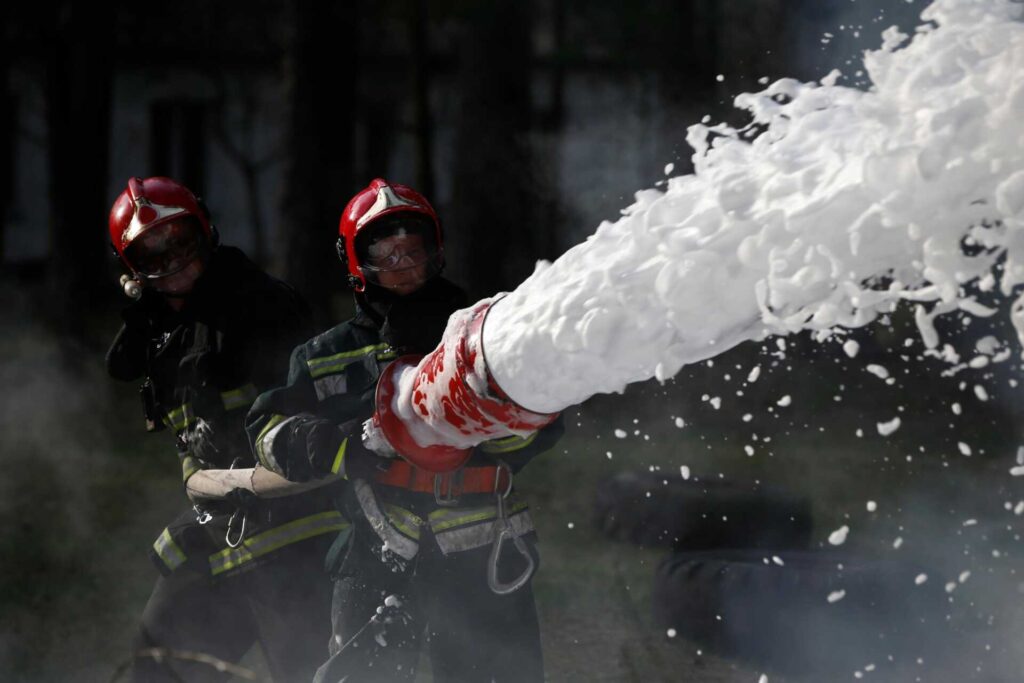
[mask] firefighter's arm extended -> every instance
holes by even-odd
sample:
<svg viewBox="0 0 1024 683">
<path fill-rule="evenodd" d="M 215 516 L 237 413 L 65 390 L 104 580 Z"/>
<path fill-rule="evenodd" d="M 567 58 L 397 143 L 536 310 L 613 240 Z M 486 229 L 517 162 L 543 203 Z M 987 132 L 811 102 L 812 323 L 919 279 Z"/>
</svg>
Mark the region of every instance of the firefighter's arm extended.
<svg viewBox="0 0 1024 683">
<path fill-rule="evenodd" d="M 257 463 L 267 470 L 293 482 L 306 482 L 312 479 L 331 478 L 346 478 L 353 468 L 379 458 L 362 444 L 363 424 L 372 412 L 372 404 L 354 408 L 339 419 L 320 416 L 321 408 L 306 360 L 305 346 L 299 346 L 292 354 L 287 385 L 261 394 L 253 405 L 246 419 L 246 429 Z"/>
</svg>

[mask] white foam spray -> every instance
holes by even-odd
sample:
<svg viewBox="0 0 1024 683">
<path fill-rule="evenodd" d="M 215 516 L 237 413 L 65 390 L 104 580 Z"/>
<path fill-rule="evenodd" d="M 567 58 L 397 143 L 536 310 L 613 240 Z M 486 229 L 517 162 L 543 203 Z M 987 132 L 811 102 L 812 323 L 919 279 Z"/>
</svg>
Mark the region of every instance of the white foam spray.
<svg viewBox="0 0 1024 683">
<path fill-rule="evenodd" d="M 1011 0 L 938 0 L 922 13 L 923 24 L 911 38 L 889 28 L 882 49 L 865 54 L 865 69 L 873 85 L 868 91 L 839 86 L 835 72 L 816 84 L 781 79 L 760 92 L 740 95 L 734 103 L 753 117 L 751 127 L 691 125 L 687 139 L 695 149 L 695 173 L 670 179 L 665 190 L 643 190 L 618 221 L 602 223 L 596 233 L 552 264 L 541 263 L 531 277 L 495 306 L 484 329 L 484 345 L 494 379 L 517 403 L 537 412 L 555 412 L 598 393 L 619 392 L 630 382 L 673 376 L 682 366 L 714 356 L 742 342 L 800 331 L 863 326 L 905 301 L 912 304 L 923 341 L 931 350 L 940 345 L 933 318 L 961 309 L 979 317 L 998 313 L 977 301 L 970 286 L 984 277 L 1009 298 L 1024 280 L 1024 79 L 1024 8 Z M 1024 338 L 1024 299 L 1014 301 L 1009 315 L 1020 337 Z"/>
</svg>

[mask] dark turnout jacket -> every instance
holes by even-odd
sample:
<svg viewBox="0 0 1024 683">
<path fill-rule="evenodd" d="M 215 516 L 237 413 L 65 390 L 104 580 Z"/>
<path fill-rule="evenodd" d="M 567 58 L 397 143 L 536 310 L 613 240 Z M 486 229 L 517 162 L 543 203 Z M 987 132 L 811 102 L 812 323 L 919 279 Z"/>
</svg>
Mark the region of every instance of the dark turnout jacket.
<svg viewBox="0 0 1024 683">
<path fill-rule="evenodd" d="M 258 393 L 281 383 L 291 348 L 310 333 L 309 309 L 294 290 L 260 270 L 238 248 L 218 247 L 181 311 L 171 309 L 160 294 L 147 289 L 140 300 L 129 305 L 123 313 L 124 323 L 106 356 L 108 371 L 114 378 L 126 381 L 143 380 L 142 393 L 148 428 L 152 431 L 171 431 L 185 480 L 199 469 L 247 468 L 255 465 L 244 430 L 244 416 Z M 341 517 L 332 509 L 328 493 L 314 492 L 285 499 L 212 504 L 206 511 L 186 511 L 160 535 L 153 547 L 154 558 L 163 572 L 171 572 L 186 564 L 217 576 L 260 563 L 296 542 L 338 531 Z M 232 549 L 225 540 L 232 514 L 231 533 Z"/>
<path fill-rule="evenodd" d="M 439 341 L 448 315 L 467 303 L 462 289 L 438 277 L 420 291 L 376 312 L 363 306 L 354 318 L 310 339 L 292 352 L 287 383 L 258 397 L 247 419 L 247 429 L 254 451 L 262 465 L 292 480 L 299 481 L 339 473 L 349 480 L 340 488 L 339 507 L 349 519 L 366 518 L 384 548 L 407 562 L 417 555 L 422 534 L 431 535 L 444 555 L 488 546 L 493 542 L 496 510 L 494 491 L 461 493 L 459 482 L 473 480 L 472 471 L 502 462 L 515 472 L 561 437 L 561 421 L 531 435 L 493 440 L 476 447 L 468 463 L 458 472 L 440 483 L 441 501 L 430 486 L 432 475 L 415 469 L 399 458 L 381 458 L 362 448 L 361 424 L 373 414 L 375 387 L 383 369 L 401 354 L 431 351 Z M 507 505 L 509 520 L 516 535 L 532 534 L 533 528 L 526 506 L 512 498 Z M 418 489 L 405 485 L 415 479 L 428 484 Z"/>
</svg>

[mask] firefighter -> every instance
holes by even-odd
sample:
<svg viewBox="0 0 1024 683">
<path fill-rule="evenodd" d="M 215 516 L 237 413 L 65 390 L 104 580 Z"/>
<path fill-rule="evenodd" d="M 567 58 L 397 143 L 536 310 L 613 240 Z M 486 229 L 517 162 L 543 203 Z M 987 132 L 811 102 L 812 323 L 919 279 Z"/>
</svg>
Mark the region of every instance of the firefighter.
<svg viewBox="0 0 1024 683">
<path fill-rule="evenodd" d="M 121 278 L 125 293 L 135 300 L 123 310 L 123 324 L 106 357 L 109 374 L 120 381 L 140 381 L 147 430 L 168 432 L 175 447 L 186 489 L 197 474 L 254 465 L 244 430 L 244 416 L 257 394 L 283 380 L 291 347 L 310 333 L 309 308 L 291 288 L 261 271 L 238 249 L 220 245 L 205 206 L 189 189 L 168 177 L 131 178 L 109 212 L 111 244 L 129 273 Z M 160 572 L 144 611 L 134 645 L 133 681 L 224 681 L 229 676 L 208 663 L 193 661 L 195 653 L 235 663 L 257 642 L 261 644 L 274 680 L 288 682 L 311 679 L 329 636 L 330 582 L 323 577 L 322 558 L 333 537 L 345 525 L 325 490 L 265 502 L 240 489 L 190 506 L 158 536 L 150 553 Z M 155 657 L 168 649 L 176 654 Z"/>
<path fill-rule="evenodd" d="M 429 353 L 439 343 L 449 315 L 467 303 L 464 291 L 440 276 L 444 263 L 442 234 L 438 217 L 426 198 L 409 187 L 377 179 L 350 200 L 341 218 L 337 247 L 356 301 L 356 317 L 311 339 L 293 351 L 287 385 L 259 396 L 246 421 L 256 457 L 264 466 L 296 482 L 330 475 L 344 478 L 337 504 L 351 524 L 332 545 L 327 564 L 334 581 L 332 657 L 321 667 L 315 680 L 322 683 L 409 680 L 415 677 L 420 642 L 426 638 L 434 681 L 542 681 L 543 673 L 538 621 L 530 581 L 538 563 L 533 526 L 525 505 L 511 492 L 513 475 L 534 456 L 551 447 L 562 431 L 560 422 L 527 437 L 514 437 L 483 443 L 460 470 L 445 476 L 417 468 L 385 446 L 373 451 L 365 445 L 375 443 L 369 429 L 376 383 L 386 365 L 400 355 Z M 496 544 L 499 521 L 514 531 L 515 543 Z"/>
</svg>

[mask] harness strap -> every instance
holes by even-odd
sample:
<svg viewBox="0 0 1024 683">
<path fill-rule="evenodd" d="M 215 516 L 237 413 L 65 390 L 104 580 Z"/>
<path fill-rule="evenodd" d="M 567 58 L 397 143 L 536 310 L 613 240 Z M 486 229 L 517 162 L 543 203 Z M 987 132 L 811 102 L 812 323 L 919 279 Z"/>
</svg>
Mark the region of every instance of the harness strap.
<svg viewBox="0 0 1024 683">
<path fill-rule="evenodd" d="M 376 483 L 422 493 L 439 493 L 448 498 L 456 498 L 460 495 L 480 493 L 490 494 L 507 489 L 512 479 L 506 469 L 500 469 L 496 466 L 466 467 L 449 474 L 437 474 L 414 466 L 404 460 L 396 459 L 387 470 L 376 473 L 375 478 Z"/>
</svg>

